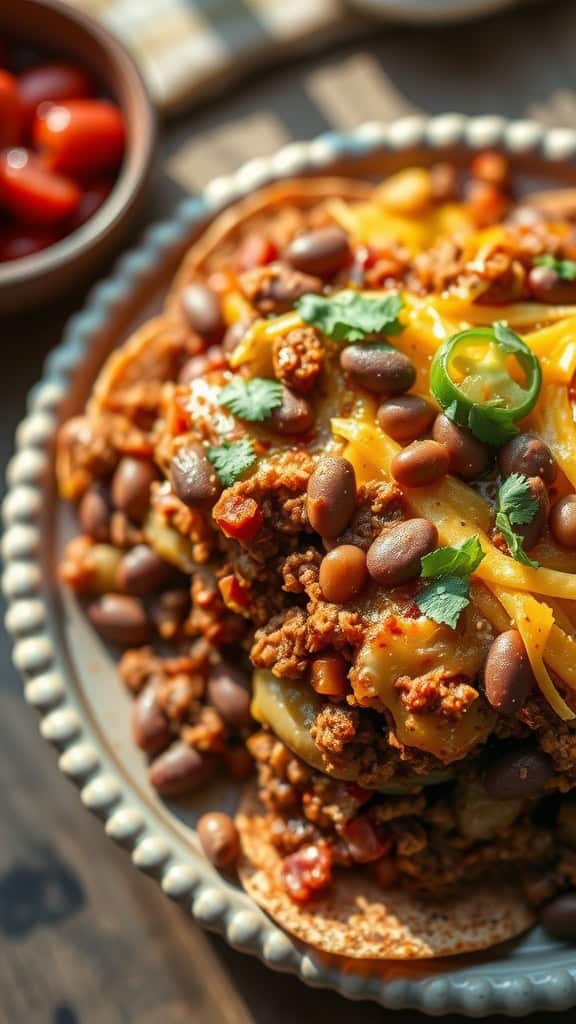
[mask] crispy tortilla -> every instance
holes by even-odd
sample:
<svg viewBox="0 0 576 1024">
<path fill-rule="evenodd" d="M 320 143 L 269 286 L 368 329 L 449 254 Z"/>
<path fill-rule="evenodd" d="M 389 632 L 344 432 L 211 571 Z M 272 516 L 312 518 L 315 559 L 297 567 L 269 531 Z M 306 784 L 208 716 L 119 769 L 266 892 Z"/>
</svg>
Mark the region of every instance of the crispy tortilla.
<svg viewBox="0 0 576 1024">
<path fill-rule="evenodd" d="M 356 959 L 410 960 L 446 957 L 485 949 L 516 937 L 531 926 L 534 918 L 518 890 L 497 882 L 474 882 L 470 892 L 438 904 L 421 900 L 401 889 L 384 890 L 371 878 L 367 869 L 356 873 L 347 871 L 336 877 L 329 891 L 306 906 L 297 905 L 285 892 L 280 882 L 281 858 L 269 839 L 266 814 L 251 790 L 244 799 L 236 818 L 242 842 L 242 857 L 239 867 L 239 875 L 246 891 L 279 925 L 299 939 L 324 952 Z"/>
<path fill-rule="evenodd" d="M 180 290 L 197 276 L 224 267 L 233 256 L 239 244 L 246 235 L 270 225 L 292 208 L 298 210 L 314 207 L 326 199 L 337 197 L 349 202 L 367 200 L 373 193 L 373 183 L 357 179 L 325 176 L 317 178 L 296 178 L 274 183 L 235 203 L 225 210 L 204 230 L 188 251 L 175 278 L 166 302 L 166 311 L 171 314 L 178 313 Z"/>
</svg>

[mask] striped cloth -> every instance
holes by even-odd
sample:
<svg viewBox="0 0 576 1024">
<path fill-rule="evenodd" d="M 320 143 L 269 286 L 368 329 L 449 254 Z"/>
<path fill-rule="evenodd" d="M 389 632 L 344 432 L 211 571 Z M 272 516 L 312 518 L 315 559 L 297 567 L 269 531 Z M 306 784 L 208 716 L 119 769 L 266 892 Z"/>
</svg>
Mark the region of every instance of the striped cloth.
<svg viewBox="0 0 576 1024">
<path fill-rule="evenodd" d="M 361 27 L 362 19 L 346 11 L 344 0 L 71 0 L 75 5 L 100 18 L 122 39 L 135 56 L 147 80 L 152 96 L 163 111 L 173 111 L 199 99 L 229 83 L 241 73 L 258 65 L 271 64 L 280 57 L 299 52 L 313 44 L 349 36 L 352 31 Z"/>
</svg>

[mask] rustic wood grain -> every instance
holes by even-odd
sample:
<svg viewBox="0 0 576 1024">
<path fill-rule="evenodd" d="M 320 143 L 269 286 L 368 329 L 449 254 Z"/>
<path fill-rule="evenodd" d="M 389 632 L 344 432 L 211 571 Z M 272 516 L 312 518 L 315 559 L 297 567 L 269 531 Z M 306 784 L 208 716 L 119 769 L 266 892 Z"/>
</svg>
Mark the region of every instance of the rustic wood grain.
<svg viewBox="0 0 576 1024">
<path fill-rule="evenodd" d="M 82 809 L 75 789 L 58 774 L 55 756 L 38 736 L 35 714 L 22 701 L 19 681 L 10 665 L 7 639 L 0 644 L 0 797 L 2 827 L 0 849 L 0 1024 L 302 1024 L 357 1022 L 361 1024 L 415 1024 L 420 1015 L 386 1013 L 368 1004 L 350 1004 L 333 994 L 307 989 L 294 978 L 270 973 L 262 965 L 227 948 L 223 941 L 206 936 L 154 884 L 136 872 L 126 855 L 107 839 L 100 824 Z M 348 69 L 342 82 L 386 83 L 381 113 L 391 116 L 390 97 L 395 95 L 402 110 L 490 112 L 521 116 L 533 104 L 549 120 L 576 117 L 574 47 L 576 12 L 570 3 L 551 1 L 474 25 L 425 31 L 390 28 L 375 33 L 365 65 L 358 49 L 342 47 L 320 61 L 301 61 L 269 75 L 253 77 L 241 90 L 165 127 L 163 146 L 164 166 L 178 167 L 177 176 L 164 172 L 148 210 L 149 220 L 170 211 L 188 181 L 194 185 L 212 164 L 214 174 L 231 168 L 242 156 L 233 149 L 241 120 L 263 118 L 284 138 L 307 138 L 330 126 L 329 119 L 349 120 L 350 99 L 338 107 L 338 64 Z M 66 317 L 83 303 L 82 292 L 49 311 L 3 321 L 1 328 L 3 367 L 0 377 L 0 463 L 7 461 L 27 390 L 39 376 L 43 357 L 58 340 Z M 378 109 L 374 94 L 364 97 L 360 87 L 355 98 L 358 123 Z M 201 151 L 202 167 L 187 178 L 182 155 L 187 145 L 191 161 Z M 572 103 L 553 98 L 559 87 L 572 95 Z M 256 131 L 250 155 L 258 155 L 259 139 Z M 227 136 L 231 147 L 222 167 Z M 543 1024 L 546 1016 L 531 1018 Z M 261 144 L 269 145 L 269 131 Z"/>
</svg>

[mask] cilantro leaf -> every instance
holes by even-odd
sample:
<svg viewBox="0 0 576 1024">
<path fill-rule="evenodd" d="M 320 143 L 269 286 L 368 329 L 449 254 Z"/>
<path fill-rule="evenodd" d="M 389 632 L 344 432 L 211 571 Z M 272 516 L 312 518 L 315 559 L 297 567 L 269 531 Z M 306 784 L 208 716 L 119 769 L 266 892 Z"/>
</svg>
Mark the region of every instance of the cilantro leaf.
<svg viewBox="0 0 576 1024">
<path fill-rule="evenodd" d="M 498 493 L 498 501 L 495 522 L 496 527 L 503 535 L 512 557 L 522 564 L 532 567 L 537 569 L 539 563 L 529 558 L 524 549 L 522 537 L 514 530 L 514 526 L 527 525 L 534 519 L 538 509 L 538 501 L 532 494 L 528 478 L 521 474 L 513 473 L 502 484 Z"/>
<path fill-rule="evenodd" d="M 456 576 L 460 577 L 465 576 L 475 571 L 485 556 L 477 535 L 473 535 L 456 547 L 440 547 L 424 556 L 421 561 L 421 574 L 423 578 L 434 577 Z"/>
<path fill-rule="evenodd" d="M 417 594 L 415 603 L 422 613 L 428 618 L 440 624 L 445 624 L 454 630 L 457 626 L 461 613 L 469 605 L 469 580 L 467 576 L 446 575 L 436 580 Z"/>
<path fill-rule="evenodd" d="M 245 438 L 236 442 L 224 442 L 218 446 L 208 446 L 206 452 L 208 459 L 212 464 L 220 481 L 224 487 L 229 487 L 249 469 L 253 466 L 257 458 L 252 441 Z"/>
<path fill-rule="evenodd" d="M 554 270 L 560 279 L 566 281 L 572 281 L 576 280 L 576 261 L 569 259 L 559 259 L 550 254 L 545 254 L 534 259 L 534 265 L 539 266 L 543 266 Z"/>
<path fill-rule="evenodd" d="M 235 376 L 220 392 L 219 401 L 235 415 L 249 422 L 254 422 L 266 420 L 275 408 L 279 407 L 282 402 L 282 386 L 277 380 L 262 378 L 255 378 L 247 380 L 239 376 Z"/>
<path fill-rule="evenodd" d="M 324 297 L 312 294 L 303 295 L 295 305 L 303 321 L 318 328 L 326 335 L 336 341 L 360 341 L 369 335 L 377 333 L 393 335 L 401 332 L 405 328 L 398 318 L 404 304 L 401 294 L 394 293 L 380 299 L 372 299 L 352 290 L 348 290 L 332 297 Z"/>
<path fill-rule="evenodd" d="M 502 484 L 498 493 L 498 511 L 507 515 L 512 525 L 526 525 L 533 521 L 538 509 L 538 501 L 532 494 L 528 477 L 518 473 L 512 473 Z"/>
<path fill-rule="evenodd" d="M 524 550 L 522 538 L 514 531 L 510 523 L 510 519 L 504 513 L 497 513 L 495 520 L 496 528 L 502 533 L 512 557 L 520 563 L 537 569 L 540 565 L 537 561 L 530 559 Z"/>
</svg>

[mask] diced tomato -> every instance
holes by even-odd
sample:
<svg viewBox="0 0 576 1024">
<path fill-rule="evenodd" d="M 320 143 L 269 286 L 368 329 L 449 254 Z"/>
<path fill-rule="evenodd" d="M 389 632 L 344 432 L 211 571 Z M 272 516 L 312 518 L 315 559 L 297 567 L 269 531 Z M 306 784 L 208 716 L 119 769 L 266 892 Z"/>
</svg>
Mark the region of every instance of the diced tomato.
<svg viewBox="0 0 576 1024">
<path fill-rule="evenodd" d="M 0 262 L 4 262 L 21 259 L 34 254 L 55 243 L 60 237 L 58 233 L 47 228 L 22 227 L 12 226 L 0 231 Z"/>
<path fill-rule="evenodd" d="M 4 70 L 0 70 L 0 148 L 18 145 L 21 139 L 22 125 L 22 115 L 16 77 Z"/>
<path fill-rule="evenodd" d="M 277 248 L 271 240 L 260 234 L 253 234 L 248 236 L 240 246 L 236 256 L 235 262 L 239 271 L 243 271 L 263 266 L 271 262 L 277 258 L 278 254 Z"/>
<path fill-rule="evenodd" d="M 226 536 L 237 540 L 250 541 L 256 536 L 263 524 L 263 515 L 256 501 L 252 498 L 233 495 L 228 499 L 219 503 L 217 515 L 215 519 L 219 527 Z"/>
<path fill-rule="evenodd" d="M 311 663 L 310 680 L 312 687 L 317 693 L 342 700 L 346 692 L 348 666 L 343 657 L 337 654 L 316 657 Z"/>
<path fill-rule="evenodd" d="M 218 583 L 219 589 L 225 604 L 230 610 L 239 614 L 243 614 L 249 606 L 250 600 L 250 593 L 247 587 L 242 584 L 234 574 L 230 574 L 221 578 Z"/>
<path fill-rule="evenodd" d="M 49 166 L 55 171 L 73 175 L 94 174 L 112 169 L 120 163 L 124 152 L 126 137 L 124 117 L 115 105 L 107 101 L 78 99 L 40 107 L 34 121 L 33 134 L 35 145 L 46 153 Z"/>
<path fill-rule="evenodd" d="M 102 205 L 108 197 L 114 184 L 110 181 L 105 179 L 91 183 L 84 188 L 82 192 L 79 204 L 73 215 L 70 222 L 67 226 L 70 232 L 80 227 L 92 217 Z"/>
<path fill-rule="evenodd" d="M 0 155 L 0 204 L 18 218 L 27 223 L 42 225 L 50 225 L 59 222 L 73 214 L 79 203 L 81 194 L 78 186 L 69 179 L 46 170 L 39 158 L 28 150 L 17 148 L 6 151 Z"/>
<path fill-rule="evenodd" d="M 365 815 L 359 815 L 345 823 L 340 830 L 340 834 L 345 841 L 352 857 L 358 863 L 366 863 L 377 860 L 387 853 L 391 846 L 391 842 L 381 840 L 369 818 Z"/>
<path fill-rule="evenodd" d="M 90 97 L 94 91 L 92 82 L 88 74 L 80 67 L 61 63 L 36 65 L 23 71 L 18 78 L 18 88 L 25 129 L 29 131 L 40 104 L 44 102 L 57 102 Z"/>
<path fill-rule="evenodd" d="M 478 154 L 473 160 L 470 167 L 470 172 L 472 177 L 502 189 L 507 187 L 510 173 L 510 166 L 509 162 L 505 156 L 497 151 L 491 150 L 487 150 Z"/>
<path fill-rule="evenodd" d="M 497 187 L 480 179 L 472 179 L 466 189 L 466 203 L 475 222 L 478 227 L 486 227 L 499 221 L 505 214 L 509 204 L 507 196 Z"/>
<path fill-rule="evenodd" d="M 332 856 L 330 848 L 324 843 L 320 842 L 302 848 L 284 859 L 281 873 L 284 887 L 289 896 L 296 902 L 304 903 L 311 899 L 315 893 L 329 886 L 332 879 Z"/>
</svg>

